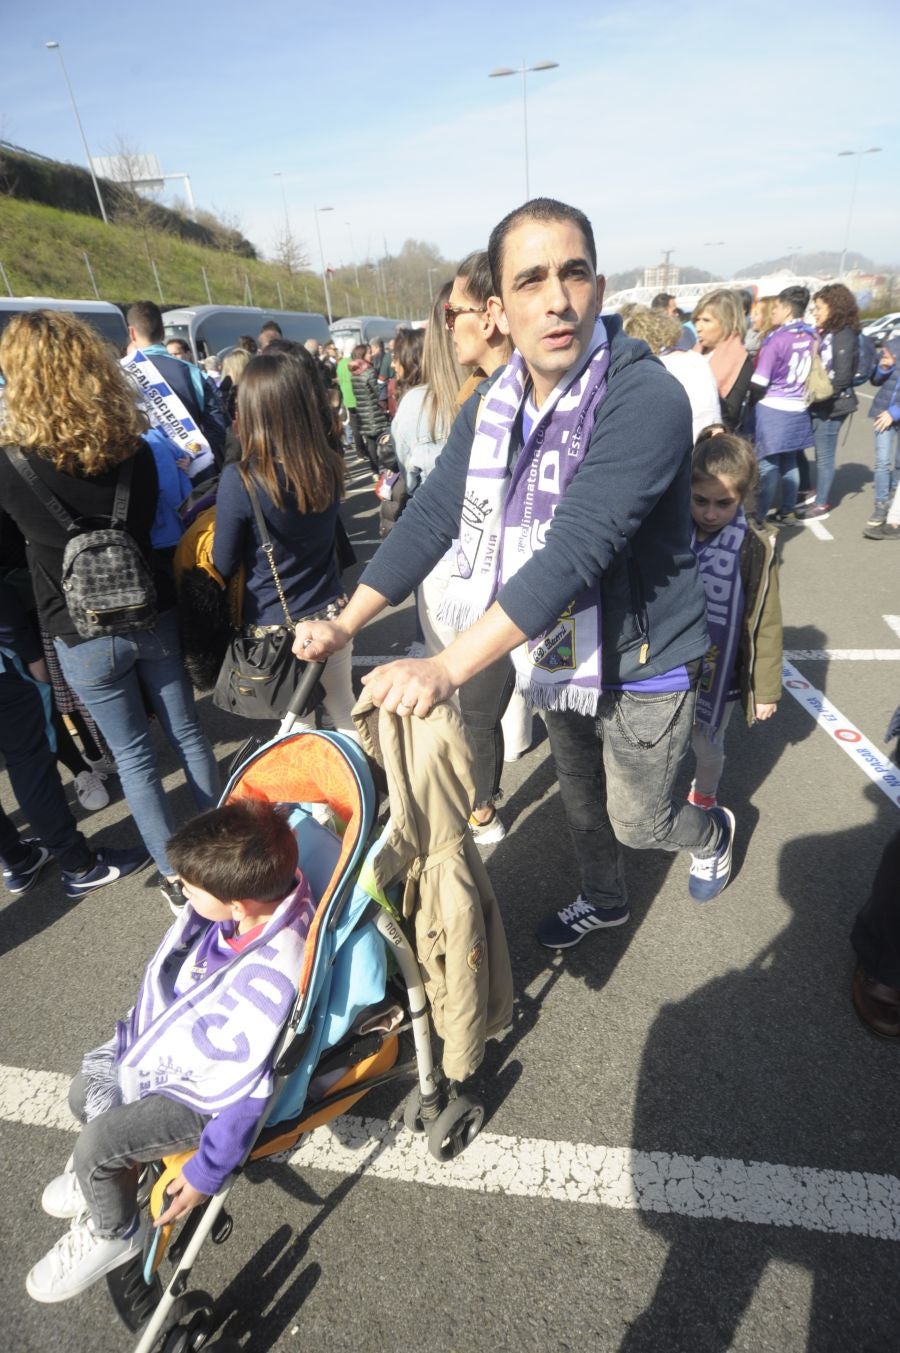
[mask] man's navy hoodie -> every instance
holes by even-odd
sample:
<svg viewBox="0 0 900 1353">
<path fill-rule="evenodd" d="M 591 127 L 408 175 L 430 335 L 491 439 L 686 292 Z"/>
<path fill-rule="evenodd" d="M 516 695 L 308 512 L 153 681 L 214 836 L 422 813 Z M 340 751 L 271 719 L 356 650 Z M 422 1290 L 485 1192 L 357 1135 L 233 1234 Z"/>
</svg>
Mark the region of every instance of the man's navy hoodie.
<svg viewBox="0 0 900 1353">
<path fill-rule="evenodd" d="M 623 336 L 618 317 L 604 317 L 611 347 L 607 397 L 600 405 L 585 458 L 558 507 L 544 544 L 498 592 L 495 598 L 512 621 L 530 637 L 537 638 L 589 584 L 601 579 L 602 671 L 605 686 L 636 682 L 664 673 L 703 656 L 708 646 L 705 598 L 691 545 L 690 485 L 691 413 L 683 388 L 652 355 L 646 343 Z M 428 574 L 458 535 L 470 453 L 480 399 L 476 394 L 463 406 L 436 465 L 359 580 L 397 605 Z M 511 442 L 511 463 L 522 448 L 518 426 Z"/>
</svg>

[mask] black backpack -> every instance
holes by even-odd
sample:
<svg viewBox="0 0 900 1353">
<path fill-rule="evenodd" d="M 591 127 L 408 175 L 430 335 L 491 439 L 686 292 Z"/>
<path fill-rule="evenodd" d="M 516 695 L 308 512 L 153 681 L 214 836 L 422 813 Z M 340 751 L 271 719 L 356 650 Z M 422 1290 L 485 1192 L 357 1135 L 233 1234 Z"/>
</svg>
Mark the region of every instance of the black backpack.
<svg viewBox="0 0 900 1353">
<path fill-rule="evenodd" d="M 72 518 L 61 503 L 41 481 L 20 450 L 9 448 L 10 461 L 48 511 L 64 528 L 68 536 L 63 556 L 61 584 L 69 615 L 78 634 L 85 639 L 124 634 L 151 628 L 157 619 L 156 591 L 150 567 L 126 525 L 134 458 L 121 464 L 109 526 L 95 526 L 93 521 Z"/>
<path fill-rule="evenodd" d="M 870 381 L 877 365 L 878 356 L 874 341 L 869 335 L 860 332 L 857 336 L 857 354 L 852 384 L 855 388 Z"/>
</svg>

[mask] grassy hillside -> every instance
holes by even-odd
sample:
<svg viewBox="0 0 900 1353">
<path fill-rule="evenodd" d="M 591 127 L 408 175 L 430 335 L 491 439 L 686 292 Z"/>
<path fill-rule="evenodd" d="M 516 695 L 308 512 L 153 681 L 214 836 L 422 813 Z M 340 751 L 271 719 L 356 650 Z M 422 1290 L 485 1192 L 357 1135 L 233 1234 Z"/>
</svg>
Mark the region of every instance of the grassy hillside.
<svg viewBox="0 0 900 1353">
<path fill-rule="evenodd" d="M 280 284 L 285 308 L 325 312 L 321 279 L 311 273 L 288 274 L 285 268 L 193 244 L 171 235 L 131 225 L 104 225 L 101 220 L 3 196 L 0 200 L 0 259 L 14 294 L 86 299 L 94 295 L 83 254 L 87 252 L 101 298 L 121 303 L 143 298 L 160 299 L 150 259 L 156 264 L 163 295 L 163 308 L 184 304 L 208 303 L 202 270 L 205 267 L 214 304 L 250 304 L 245 288 L 248 280 L 254 306 L 280 308 L 276 283 Z M 363 310 L 361 294 L 342 284 L 331 298 L 336 315 Z M 5 292 L 0 278 L 0 296 Z"/>
</svg>

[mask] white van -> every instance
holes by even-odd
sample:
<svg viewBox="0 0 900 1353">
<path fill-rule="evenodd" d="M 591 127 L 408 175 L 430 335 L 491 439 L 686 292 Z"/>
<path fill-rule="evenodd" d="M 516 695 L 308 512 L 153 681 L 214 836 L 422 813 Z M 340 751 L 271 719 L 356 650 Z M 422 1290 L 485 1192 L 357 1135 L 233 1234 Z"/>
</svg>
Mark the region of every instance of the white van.
<svg viewBox="0 0 900 1353">
<path fill-rule="evenodd" d="M 395 337 L 397 330 L 404 326 L 403 321 L 379 316 L 346 317 L 333 322 L 330 327 L 331 334 L 342 356 L 349 356 L 354 346 L 361 343 L 369 343 L 375 338 L 380 338 L 386 341 Z"/>
<path fill-rule="evenodd" d="M 285 339 L 301 343 L 313 337 L 322 345 L 331 337 L 325 316 L 311 312 L 294 312 L 265 309 L 258 307 L 220 306 L 206 305 L 162 312 L 166 340 L 177 338 L 186 341 L 198 361 L 235 346 L 242 335 L 248 335 L 256 339 L 263 324 L 270 319 L 278 324 Z"/>
<path fill-rule="evenodd" d="M 124 355 L 128 340 L 128 332 L 123 313 L 116 305 L 106 301 L 63 299 L 40 297 L 0 297 L 0 333 L 15 314 L 42 309 L 71 313 L 90 324 L 114 346 L 119 356 Z"/>
</svg>

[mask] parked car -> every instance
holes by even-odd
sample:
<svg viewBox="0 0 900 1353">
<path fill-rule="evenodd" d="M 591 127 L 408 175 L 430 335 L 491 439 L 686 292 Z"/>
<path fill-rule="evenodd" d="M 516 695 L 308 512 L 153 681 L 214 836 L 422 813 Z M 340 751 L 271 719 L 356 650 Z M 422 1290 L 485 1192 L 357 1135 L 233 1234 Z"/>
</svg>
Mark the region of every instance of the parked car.
<svg viewBox="0 0 900 1353">
<path fill-rule="evenodd" d="M 73 314 L 90 324 L 113 345 L 120 356 L 124 355 L 128 340 L 128 331 L 122 311 L 114 303 L 102 301 L 51 298 L 45 297 L 0 297 L 0 333 L 15 314 L 41 309 L 62 311 Z"/>
<path fill-rule="evenodd" d="M 889 339 L 900 337 L 900 312 L 893 312 L 863 324 L 862 332 L 871 337 L 877 346 L 881 346 Z"/>
<path fill-rule="evenodd" d="M 330 334 L 327 322 L 322 314 L 263 309 L 259 307 L 218 306 L 207 305 L 166 311 L 162 314 L 166 339 L 178 338 L 188 342 L 197 361 L 218 354 L 236 344 L 241 335 L 247 334 L 256 338 L 262 325 L 268 320 L 273 320 L 279 325 L 285 338 L 298 342 L 313 338 L 324 344 L 329 340 Z"/>
</svg>

